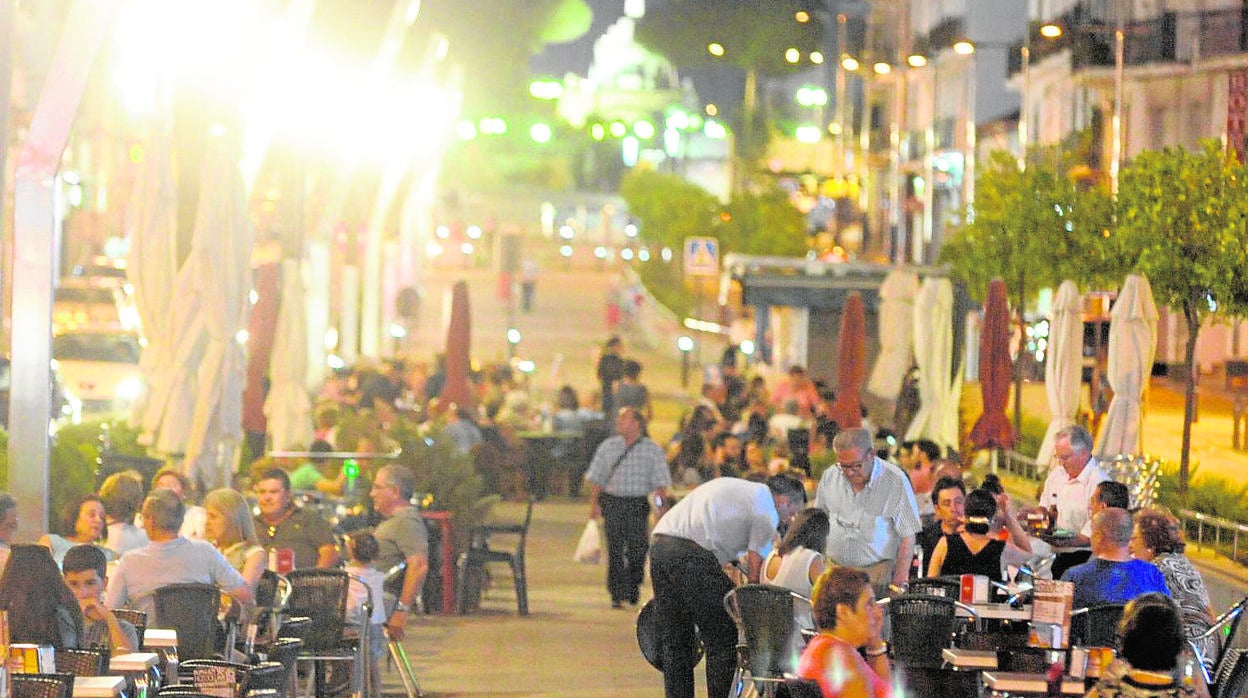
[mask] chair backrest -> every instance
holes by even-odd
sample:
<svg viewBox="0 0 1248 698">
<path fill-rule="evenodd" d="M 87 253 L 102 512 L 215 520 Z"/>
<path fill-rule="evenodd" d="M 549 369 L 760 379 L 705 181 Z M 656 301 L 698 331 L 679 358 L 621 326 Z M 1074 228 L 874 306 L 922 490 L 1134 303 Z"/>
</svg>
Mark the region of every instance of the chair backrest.
<svg viewBox="0 0 1248 698">
<path fill-rule="evenodd" d="M 254 689 L 250 689 L 245 692 L 245 698 L 279 698 L 282 694 L 281 689 L 267 688 L 258 688 Z"/>
<path fill-rule="evenodd" d="M 199 659 L 184 662 L 179 665 L 179 676 L 189 678 L 199 692 L 223 698 L 235 698 L 242 695 L 252 666 L 229 661 L 214 659 Z"/>
<path fill-rule="evenodd" d="M 216 698 L 201 692 L 194 684 L 188 683 L 180 683 L 163 686 L 158 689 L 157 695 L 163 698 L 171 697 L 174 698 Z"/>
<path fill-rule="evenodd" d="M 249 695 L 252 691 L 272 689 L 278 691 L 283 691 L 287 686 L 287 669 L 282 663 L 274 661 L 268 661 L 253 665 L 248 668 L 243 686 L 243 693 Z"/>
<path fill-rule="evenodd" d="M 998 670 L 1005 672 L 1043 673 L 1047 671 L 1052 663 L 1048 658 L 1049 649 L 1030 647 L 998 651 Z"/>
<path fill-rule="evenodd" d="M 941 651 L 951 645 L 956 617 L 955 598 L 924 594 L 906 594 L 892 599 L 888 605 L 888 611 L 892 635 L 892 653 L 897 663 L 914 668 L 942 668 L 944 661 Z"/>
<path fill-rule="evenodd" d="M 299 639 L 303 640 L 307 634 L 312 624 L 312 619 L 306 616 L 300 615 L 296 616 L 292 615 L 283 617 L 280 625 L 278 629 L 279 636 Z"/>
<path fill-rule="evenodd" d="M 1073 611 L 1071 619 L 1071 644 L 1096 647 L 1119 647 L 1120 639 L 1118 626 L 1124 609 L 1124 604 L 1098 604 Z"/>
<path fill-rule="evenodd" d="M 908 584 L 908 591 L 912 594 L 924 594 L 947 597 L 955 600 L 960 597 L 961 586 L 960 579 L 949 577 L 924 577 L 911 580 Z"/>
<path fill-rule="evenodd" d="M 58 672 L 69 673 L 75 676 L 101 676 L 107 674 L 111 652 L 108 648 L 73 649 L 67 648 L 56 648 L 55 653 L 55 661 Z"/>
<path fill-rule="evenodd" d="M 1221 615 L 1211 624 L 1210 631 L 1214 633 L 1217 643 L 1217 656 L 1203 658 L 1215 667 L 1221 663 L 1223 655 L 1235 644 L 1237 632 L 1248 604 L 1248 596 L 1239 601 Z"/>
<path fill-rule="evenodd" d="M 74 675 L 66 673 L 36 674 L 32 673 L 11 673 L 11 680 L 12 698 L 72 698 L 74 679 Z"/>
<path fill-rule="evenodd" d="M 1211 693 L 1214 698 L 1238 698 L 1248 686 L 1248 649 L 1242 648 L 1230 648 L 1223 653 L 1223 661 L 1215 668 L 1214 683 L 1210 688 Z"/>
<path fill-rule="evenodd" d="M 347 606 L 349 577 L 345 571 L 338 569 L 296 569 L 288 575 L 291 585 L 291 595 L 286 608 L 292 615 L 305 616 L 312 620 L 303 638 L 307 650 L 324 651 L 336 648 L 342 640 Z"/>
<path fill-rule="evenodd" d="M 144 641 L 144 636 L 147 625 L 147 613 L 139 610 L 127 609 L 122 608 L 120 609 L 113 609 L 115 616 L 120 620 L 131 623 L 136 629 L 137 638 L 139 643 L 139 647 L 143 647 Z"/>
<path fill-rule="evenodd" d="M 219 608 L 221 592 L 214 585 L 195 583 L 180 583 L 157 588 L 155 592 L 155 622 L 157 627 L 171 628 L 177 631 L 179 657 L 182 661 L 211 658 L 215 655 Z"/>
<path fill-rule="evenodd" d="M 782 679 L 784 675 L 795 671 L 805 643 L 794 617 L 794 602 L 799 596 L 787 588 L 763 584 L 750 584 L 731 589 L 724 596 L 724 606 L 738 628 L 738 647 L 741 651 L 752 678 Z"/>
<path fill-rule="evenodd" d="M 286 668 L 288 675 L 294 671 L 298 656 L 304 645 L 303 640 L 296 638 L 282 637 L 277 639 L 265 647 L 264 651 L 270 662 L 276 662 L 281 664 Z"/>
</svg>

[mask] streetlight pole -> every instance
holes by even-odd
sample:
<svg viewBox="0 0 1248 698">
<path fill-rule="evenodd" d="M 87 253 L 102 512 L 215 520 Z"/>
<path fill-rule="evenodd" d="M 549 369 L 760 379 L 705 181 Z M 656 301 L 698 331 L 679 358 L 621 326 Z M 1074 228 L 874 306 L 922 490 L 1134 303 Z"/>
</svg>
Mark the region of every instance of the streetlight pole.
<svg viewBox="0 0 1248 698">
<path fill-rule="evenodd" d="M 1125 10 L 1123 0 L 1116 0 L 1115 5 L 1114 62 L 1114 98 L 1111 122 L 1111 133 L 1112 137 L 1111 150 L 1110 174 L 1111 194 L 1116 197 L 1118 192 L 1120 168 L 1124 149 L 1124 131 L 1122 122 L 1124 97 L 1124 61 L 1125 27 Z"/>
<path fill-rule="evenodd" d="M 847 80 L 845 62 L 847 56 L 846 45 L 848 40 L 847 33 L 847 15 L 839 12 L 836 18 L 837 24 L 837 44 L 838 58 L 835 79 L 837 135 L 838 139 L 836 151 L 837 156 L 836 167 L 836 174 L 838 178 L 844 179 L 846 154 L 845 140 L 847 136 L 846 127 L 846 104 Z"/>
</svg>

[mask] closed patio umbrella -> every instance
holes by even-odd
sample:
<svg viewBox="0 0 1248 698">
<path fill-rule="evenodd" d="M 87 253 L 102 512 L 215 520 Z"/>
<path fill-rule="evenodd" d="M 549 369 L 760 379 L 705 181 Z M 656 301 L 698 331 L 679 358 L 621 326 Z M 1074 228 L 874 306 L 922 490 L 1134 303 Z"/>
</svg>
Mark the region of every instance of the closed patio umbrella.
<svg viewBox="0 0 1248 698">
<path fill-rule="evenodd" d="M 1133 274 L 1127 277 L 1111 311 L 1109 335 L 1107 377 L 1114 394 L 1103 423 L 1096 453 L 1106 458 L 1118 455 L 1138 455 L 1141 451 L 1141 428 L 1143 395 L 1148 385 L 1156 349 L 1158 315 L 1150 284 L 1145 276 Z"/>
<path fill-rule="evenodd" d="M 855 292 L 847 297 L 842 313 L 838 343 L 836 400 L 828 413 L 841 429 L 861 426 L 861 392 L 865 376 L 865 319 L 862 296 Z"/>
<path fill-rule="evenodd" d="M 953 296 L 951 280 L 944 278 L 930 277 L 922 281 L 916 300 L 913 319 L 916 363 L 919 370 L 920 406 L 904 438 L 908 440 L 927 438 L 945 448 L 957 448 L 957 432 L 956 428 L 957 406 L 956 398 L 960 393 L 958 381 L 951 381 L 953 336 L 952 321 Z"/>
<path fill-rule="evenodd" d="M 1010 325 L 1006 286 L 1003 280 L 995 279 L 990 282 L 980 337 L 979 360 L 979 376 L 983 406 L 983 411 L 971 430 L 970 439 L 975 448 L 1011 448 L 1015 442 L 1015 434 L 1006 414 L 1011 378 L 1011 362 L 1009 354 Z"/>
<path fill-rule="evenodd" d="M 1076 284 L 1069 279 L 1061 284 L 1055 297 L 1050 325 L 1048 351 L 1045 367 L 1045 387 L 1051 419 L 1037 456 L 1037 463 L 1048 464 L 1052 456 L 1057 432 L 1066 427 L 1075 424 L 1075 417 L 1079 406 L 1081 385 L 1082 340 L 1081 298 Z"/>
<path fill-rule="evenodd" d="M 868 393 L 881 399 L 891 401 L 898 397 L 906 374 L 914 363 L 914 305 L 919 286 L 918 276 L 913 271 L 894 269 L 887 274 L 880 287 L 879 341 L 880 352 L 872 370 L 867 386 Z"/>
<path fill-rule="evenodd" d="M 282 261 L 282 289 L 269 372 L 270 387 L 264 405 L 264 413 L 267 420 L 267 432 L 274 450 L 290 450 L 300 446 L 309 447 L 312 435 L 311 402 L 307 388 L 307 334 L 305 298 L 300 260 L 287 259 Z"/>
<path fill-rule="evenodd" d="M 452 402 L 460 406 L 471 406 L 475 404 L 474 396 L 469 379 L 471 336 L 471 310 L 467 282 L 460 280 L 455 283 L 452 289 L 451 305 L 447 333 L 447 340 L 445 354 L 446 380 L 440 396 L 441 405 L 445 408 Z"/>
</svg>

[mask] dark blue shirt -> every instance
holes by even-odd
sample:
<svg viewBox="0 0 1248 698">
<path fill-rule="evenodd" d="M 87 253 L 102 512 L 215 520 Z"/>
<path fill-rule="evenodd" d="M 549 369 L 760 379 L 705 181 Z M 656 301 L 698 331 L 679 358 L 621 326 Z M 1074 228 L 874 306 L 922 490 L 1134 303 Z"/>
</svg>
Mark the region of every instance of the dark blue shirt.
<svg viewBox="0 0 1248 698">
<path fill-rule="evenodd" d="M 1109 561 L 1093 557 L 1089 562 L 1068 569 L 1062 576 L 1062 580 L 1074 582 L 1074 608 L 1080 608 L 1105 603 L 1124 604 L 1143 593 L 1158 591 L 1169 595 L 1169 590 L 1162 574 L 1152 563 L 1134 559 L 1123 562 Z"/>
</svg>

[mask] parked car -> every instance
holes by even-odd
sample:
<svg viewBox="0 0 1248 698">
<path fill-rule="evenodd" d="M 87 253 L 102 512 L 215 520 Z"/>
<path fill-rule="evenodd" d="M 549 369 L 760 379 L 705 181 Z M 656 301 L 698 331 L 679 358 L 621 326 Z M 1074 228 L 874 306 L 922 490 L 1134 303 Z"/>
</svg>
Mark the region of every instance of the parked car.
<svg viewBox="0 0 1248 698">
<path fill-rule="evenodd" d="M 139 316 L 125 281 L 109 277 L 90 278 L 68 277 L 62 279 L 54 291 L 53 314 L 53 333 L 94 326 L 118 327 L 125 330 L 139 331 Z"/>
<path fill-rule="evenodd" d="M 126 414 L 143 393 L 145 384 L 139 365 L 142 340 L 137 333 L 118 329 L 98 328 L 85 328 L 63 332 L 53 338 L 52 354 L 58 367 L 66 392 L 81 402 L 83 414 L 89 416 L 109 416 Z"/>
</svg>

